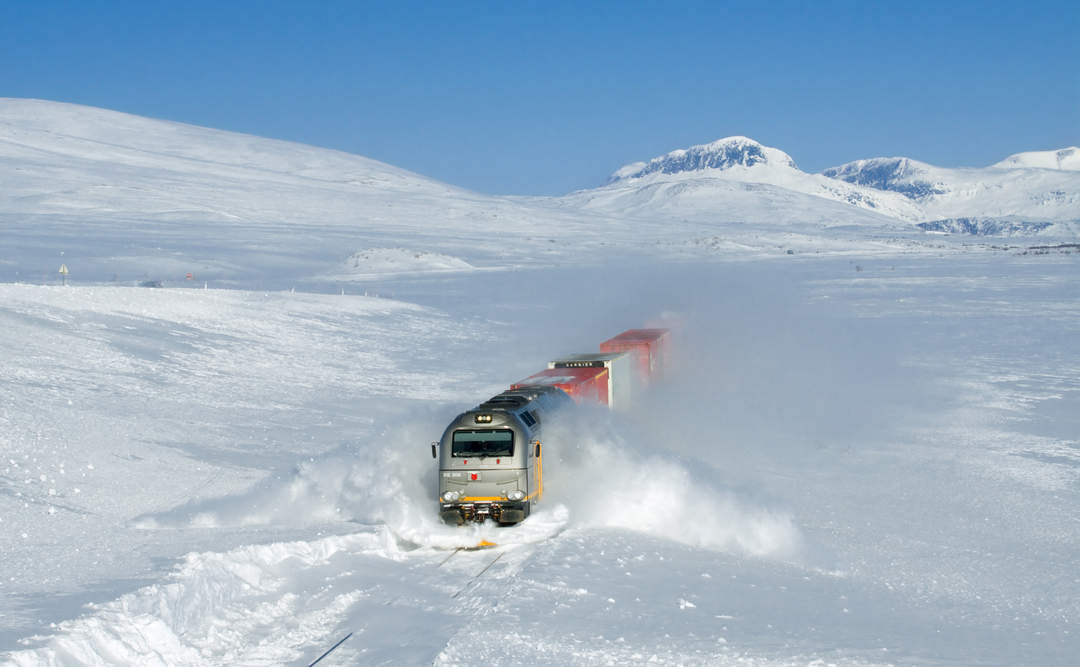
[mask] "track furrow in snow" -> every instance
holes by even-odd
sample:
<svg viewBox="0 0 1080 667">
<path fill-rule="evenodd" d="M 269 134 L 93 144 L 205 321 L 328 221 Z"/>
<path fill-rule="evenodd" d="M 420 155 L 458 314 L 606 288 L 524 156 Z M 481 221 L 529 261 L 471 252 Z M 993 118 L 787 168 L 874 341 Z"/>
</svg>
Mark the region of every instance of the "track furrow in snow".
<svg viewBox="0 0 1080 667">
<path fill-rule="evenodd" d="M 463 593 L 473 586 L 482 575 L 486 572 L 497 562 L 501 559 L 505 552 L 501 552 L 494 557 L 487 565 L 469 580 L 467 581 L 465 585 L 451 596 L 453 598 L 458 598 Z"/>
</svg>

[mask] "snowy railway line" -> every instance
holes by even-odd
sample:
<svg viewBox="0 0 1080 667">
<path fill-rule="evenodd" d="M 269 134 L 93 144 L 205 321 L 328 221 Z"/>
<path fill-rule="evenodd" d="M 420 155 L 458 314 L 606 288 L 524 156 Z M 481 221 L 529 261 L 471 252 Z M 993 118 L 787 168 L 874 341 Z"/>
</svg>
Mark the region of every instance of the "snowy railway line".
<svg viewBox="0 0 1080 667">
<path fill-rule="evenodd" d="M 335 652 L 335 660 L 380 662 L 401 660 L 399 640 L 386 632 L 397 607 L 424 615 L 424 607 L 446 607 L 449 600 L 458 600 L 454 614 L 439 617 L 444 634 L 456 627 L 465 632 L 473 630 L 471 618 L 485 607 L 471 599 L 479 595 L 478 577 L 503 560 L 505 570 L 491 571 L 490 582 L 503 581 L 518 571 L 527 558 L 503 558 L 510 546 L 494 553 L 468 554 L 454 563 L 447 562 L 445 552 L 429 549 L 401 551 L 384 527 L 358 533 L 310 542 L 243 547 L 228 553 L 191 554 L 167 583 L 146 587 L 110 603 L 93 606 L 89 616 L 65 624 L 63 636 L 40 651 L 11 654 L 14 665 L 48 662 L 91 664 L 242 664 L 310 662 L 319 656 L 311 652 L 348 632 L 354 636 Z M 373 582 L 372 569 L 392 580 L 410 579 L 408 592 Z M 496 584 L 484 581 L 485 590 Z M 366 578 L 357 571 L 368 570 Z"/>
</svg>

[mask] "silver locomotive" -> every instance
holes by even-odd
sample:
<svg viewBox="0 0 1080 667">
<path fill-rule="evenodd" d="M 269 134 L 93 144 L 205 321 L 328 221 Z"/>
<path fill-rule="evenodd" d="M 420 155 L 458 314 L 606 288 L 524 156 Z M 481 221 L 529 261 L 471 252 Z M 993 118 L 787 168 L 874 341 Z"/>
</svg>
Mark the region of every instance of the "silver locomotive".
<svg viewBox="0 0 1080 667">
<path fill-rule="evenodd" d="M 444 522 L 457 525 L 490 519 L 502 524 L 514 524 L 526 518 L 543 494 L 543 467 L 541 437 L 542 424 L 550 414 L 574 402 L 563 390 L 550 386 L 528 386 L 505 391 L 455 418 L 446 429 L 439 443 L 432 443 L 432 456 L 439 460 L 439 488 L 440 516 Z"/>
</svg>

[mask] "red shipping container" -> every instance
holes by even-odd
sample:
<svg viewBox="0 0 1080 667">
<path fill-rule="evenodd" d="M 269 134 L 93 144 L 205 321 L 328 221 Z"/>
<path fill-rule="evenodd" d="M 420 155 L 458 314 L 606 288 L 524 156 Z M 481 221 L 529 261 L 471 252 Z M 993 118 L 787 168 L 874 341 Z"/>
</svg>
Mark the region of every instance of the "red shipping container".
<svg viewBox="0 0 1080 667">
<path fill-rule="evenodd" d="M 516 389 L 528 386 L 554 386 L 563 390 L 578 403 L 589 402 L 597 402 L 604 405 L 608 405 L 608 369 L 603 367 L 588 367 L 584 368 L 563 368 L 547 369 L 511 385 L 511 389 Z"/>
<path fill-rule="evenodd" d="M 646 385 L 652 380 L 661 376 L 664 372 L 667 360 L 670 331 L 665 328 L 654 328 L 650 329 L 634 329 L 628 330 L 600 344 L 601 352 L 629 352 L 636 361 L 637 370 L 641 384 Z"/>
</svg>

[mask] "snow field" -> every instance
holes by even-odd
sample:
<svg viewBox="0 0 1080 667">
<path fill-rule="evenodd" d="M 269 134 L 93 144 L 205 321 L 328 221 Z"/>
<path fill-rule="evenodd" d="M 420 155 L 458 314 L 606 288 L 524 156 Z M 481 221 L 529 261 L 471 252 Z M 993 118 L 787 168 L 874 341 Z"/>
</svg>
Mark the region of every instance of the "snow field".
<svg viewBox="0 0 1080 667">
<path fill-rule="evenodd" d="M 549 297 L 565 316 L 511 323 L 512 298 L 483 320 L 466 295 L 458 319 L 431 308 L 363 297 L 119 288 L 4 287 L 5 334 L 30 342 L 27 357 L 3 368 L 24 390 L 9 393 L 6 414 L 21 459 L 79 476 L 80 494 L 60 484 L 64 504 L 91 514 L 92 541 L 61 506 L 51 525 L 46 485 L 30 511 L 10 494 L 0 496 L 4 522 L 31 536 L 2 543 L 15 580 L 6 584 L 42 616 L 10 604 L 4 611 L 24 640 L 6 660 L 41 663 L 274 664 L 308 662 L 350 631 L 356 633 L 334 653 L 342 662 L 797 664 L 820 661 L 857 664 L 952 660 L 1060 663 L 1074 644 L 1076 535 L 1068 526 L 1077 501 L 1073 405 L 1078 397 L 1072 332 L 1079 321 L 1069 258 L 1001 258 L 975 254 L 942 260 L 885 258 L 780 265 L 675 268 L 627 301 L 610 296 L 628 282 L 548 281 Z M 434 515 L 434 470 L 428 447 L 454 413 L 500 390 L 487 377 L 522 378 L 546 357 L 596 341 L 635 307 L 655 313 L 674 284 L 700 287 L 665 304 L 684 314 L 674 376 L 630 414 L 581 411 L 545 434 L 546 502 L 529 520 L 514 528 L 441 526 Z M 52 540 L 67 547 L 68 578 L 49 582 L 39 556 L 54 553 L 33 528 L 38 523 L 54 529 Z M 452 294 L 490 293 L 505 277 L 479 273 L 440 283 Z M 373 359 L 364 383 L 341 361 L 350 356 Z M 110 424 L 110 440 L 71 437 L 98 422 Z M 155 402 L 125 398 L 127 383 L 154 388 Z M 501 545 L 488 551 L 450 553 L 481 538 Z M 32 406 L 48 406 L 50 426 L 31 427 Z M 420 377 L 409 387 L 388 377 L 403 366 Z M 580 330 L 563 328 L 579 311 L 593 313 Z M 302 381 L 272 374 L 276 357 Z M 54 591 L 94 606 L 60 605 Z M 75 361 L 100 358 L 92 375 Z M 429 360 L 423 349 L 458 350 Z M 155 444 L 166 433 L 183 448 Z M 104 595 L 77 591 L 94 581 Z M 412 294 L 428 282 L 394 288 Z"/>
<path fill-rule="evenodd" d="M 331 572 L 340 574 L 342 556 L 359 552 L 391 557 L 396 550 L 383 531 L 331 537 L 316 541 L 254 545 L 223 553 L 188 554 L 167 583 L 152 585 L 108 603 L 89 607 L 94 613 L 60 626 L 63 633 L 38 652 L 13 653 L 14 664 L 118 664 L 192 665 L 240 660 L 246 664 L 274 664 L 302 657 L 298 647 L 322 637 L 335 626 L 333 615 L 328 622 L 325 614 L 347 610 L 365 595 L 360 590 L 335 592 L 323 583 Z M 310 595 L 319 605 L 314 609 L 307 608 Z"/>
<path fill-rule="evenodd" d="M 467 261 L 440 253 L 431 253 L 400 248 L 372 248 L 354 253 L 346 262 L 343 275 L 338 278 L 366 278 L 379 277 L 404 272 L 460 272 L 474 269 Z"/>
<path fill-rule="evenodd" d="M 0 309 L 0 343 L 13 352 L 0 364 L 4 455 L 0 463 L 0 549 L 4 563 L 2 583 L 8 602 L 0 612 L 4 631 L 25 634 L 30 618 L 22 609 L 22 596 L 33 590 L 53 591 L 76 610 L 80 599 L 95 598 L 83 585 L 99 579 L 139 578 L 151 570 L 155 549 L 174 557 L 185 550 L 184 541 L 162 545 L 160 541 L 204 539 L 187 531 L 179 538 L 128 530 L 124 525 L 142 516 L 242 491 L 272 472 L 337 445 L 325 440 L 365 432 L 383 401 L 438 395 L 443 382 L 470 381 L 467 368 L 441 379 L 422 370 L 432 347 L 420 342 L 437 330 L 443 350 L 454 350 L 455 324 L 442 321 L 437 312 L 383 299 L 298 294 L 94 287 L 55 288 L 5 284 Z M 287 381 L 272 380 L 276 369 L 288 369 Z M 396 318 L 394 337 L 383 328 Z M 408 356 L 408 370 L 398 366 Z"/>
</svg>

